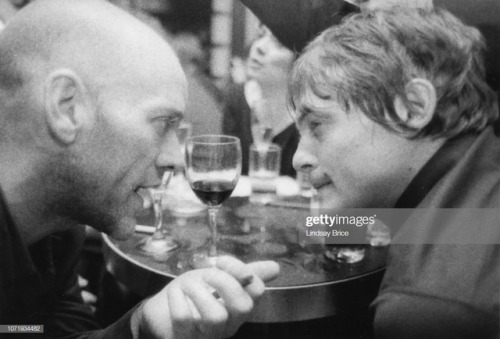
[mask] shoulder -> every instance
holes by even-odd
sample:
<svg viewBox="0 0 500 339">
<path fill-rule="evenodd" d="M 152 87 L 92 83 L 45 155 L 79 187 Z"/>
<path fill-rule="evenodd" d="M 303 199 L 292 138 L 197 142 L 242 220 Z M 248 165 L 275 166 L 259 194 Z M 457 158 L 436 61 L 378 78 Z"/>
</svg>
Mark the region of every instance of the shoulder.
<svg viewBox="0 0 500 339">
<path fill-rule="evenodd" d="M 498 335 L 500 288 L 500 231 L 498 225 L 500 198 L 500 142 L 490 129 L 481 134 L 467 151 L 460 155 L 460 161 L 436 185 L 410 216 L 396 235 L 391 246 L 386 271 L 379 294 L 374 304 L 376 311 L 376 327 L 381 326 L 380 331 L 392 330 L 413 327 L 420 337 L 435 338 L 446 336 L 456 338 L 490 338 L 491 333 Z M 477 336 L 456 335 L 464 326 L 472 330 Z"/>
<path fill-rule="evenodd" d="M 446 174 L 427 196 L 419 207 L 444 208 L 498 208 L 500 205 L 500 138 L 495 135 L 493 129 L 489 128 L 479 135 L 476 140 L 468 150 L 462 154 L 460 159 L 450 172 Z"/>
</svg>

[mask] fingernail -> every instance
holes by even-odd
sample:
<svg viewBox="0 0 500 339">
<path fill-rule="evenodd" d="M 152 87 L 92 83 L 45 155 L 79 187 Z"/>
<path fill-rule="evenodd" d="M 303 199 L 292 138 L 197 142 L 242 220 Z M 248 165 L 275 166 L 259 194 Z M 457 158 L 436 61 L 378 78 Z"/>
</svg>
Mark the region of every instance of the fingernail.
<svg viewBox="0 0 500 339">
<path fill-rule="evenodd" d="M 249 285 L 253 282 L 254 276 L 252 275 L 248 275 L 238 280 L 240 284 L 243 288 Z M 221 298 L 217 291 L 215 291 L 211 293 L 217 299 Z"/>
<path fill-rule="evenodd" d="M 248 286 L 249 285 L 253 282 L 254 276 L 250 274 L 251 275 L 248 275 L 239 280 L 241 286 L 244 287 Z"/>
</svg>

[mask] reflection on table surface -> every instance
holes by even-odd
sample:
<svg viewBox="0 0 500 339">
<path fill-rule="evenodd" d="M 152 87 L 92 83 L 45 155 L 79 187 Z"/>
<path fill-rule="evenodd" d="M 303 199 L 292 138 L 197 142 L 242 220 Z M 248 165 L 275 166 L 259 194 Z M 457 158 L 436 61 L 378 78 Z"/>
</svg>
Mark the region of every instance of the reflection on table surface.
<svg viewBox="0 0 500 339">
<path fill-rule="evenodd" d="M 356 264 L 340 264 L 327 258 L 324 254 L 325 248 L 322 244 L 300 244 L 298 237 L 298 229 L 310 213 L 309 208 L 297 208 L 297 206 L 308 206 L 307 199 L 297 197 L 284 202 L 291 202 L 296 208 L 257 205 L 249 203 L 247 198 L 232 198 L 223 205 L 219 213 L 219 250 L 247 262 L 266 259 L 278 261 L 282 272 L 278 278 L 267 284 L 269 291 L 258 305 L 262 310 L 254 320 L 258 322 L 290 321 L 310 319 L 337 314 L 347 308 L 366 307 L 376 294 L 385 263 L 387 247 L 367 247 L 364 260 Z M 172 228 L 182 245 L 178 250 L 155 256 L 141 252 L 138 245 L 150 235 L 137 233 L 127 241 L 112 241 L 106 238 L 108 268 L 118 279 L 141 295 L 147 295 L 162 287 L 164 283 L 173 277 L 191 269 L 190 261 L 193 250 L 206 244 L 209 236 L 206 213 L 186 217 L 176 216 L 165 210 L 165 222 L 172 223 Z M 151 213 L 146 212 L 138 217 L 138 224 L 152 225 L 153 219 Z M 141 270 L 141 277 L 131 273 L 131 269 Z M 311 308 L 313 304 L 316 310 L 300 310 L 301 307 Z M 264 308 L 273 308 L 275 312 L 264 311 Z M 316 300 L 325 305 L 314 305 Z"/>
</svg>

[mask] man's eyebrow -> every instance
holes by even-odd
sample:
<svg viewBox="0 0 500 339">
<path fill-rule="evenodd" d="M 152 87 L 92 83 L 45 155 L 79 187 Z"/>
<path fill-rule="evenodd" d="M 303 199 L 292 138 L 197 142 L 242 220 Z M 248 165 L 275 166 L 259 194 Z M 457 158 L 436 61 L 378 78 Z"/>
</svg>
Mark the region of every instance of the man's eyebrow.
<svg viewBox="0 0 500 339">
<path fill-rule="evenodd" d="M 176 110 L 168 110 L 168 116 L 172 118 L 176 118 L 181 120 L 182 119 L 184 118 L 184 114 L 180 111 Z"/>
<path fill-rule="evenodd" d="M 308 116 L 312 115 L 317 118 L 322 119 L 332 119 L 332 107 L 328 106 L 316 106 L 307 104 L 303 104 L 297 109 L 298 115 L 296 119 L 296 126 L 300 126 Z"/>
<path fill-rule="evenodd" d="M 157 105 L 159 106 L 154 106 L 149 109 L 149 113 L 153 115 L 157 115 L 156 114 L 160 115 L 167 116 L 170 118 L 176 118 L 181 119 L 185 116 L 184 115 L 182 111 L 171 107 L 162 105 Z"/>
</svg>

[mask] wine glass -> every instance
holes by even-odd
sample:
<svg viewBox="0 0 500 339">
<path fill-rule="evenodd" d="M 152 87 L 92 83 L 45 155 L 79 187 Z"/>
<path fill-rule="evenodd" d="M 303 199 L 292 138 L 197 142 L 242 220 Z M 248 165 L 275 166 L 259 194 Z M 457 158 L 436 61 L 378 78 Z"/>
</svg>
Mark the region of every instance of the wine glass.
<svg viewBox="0 0 500 339">
<path fill-rule="evenodd" d="M 217 212 L 220 206 L 231 194 L 240 176 L 242 158 L 240 140 L 236 137 L 221 135 L 202 135 L 192 137 L 187 139 L 185 156 L 186 160 L 186 175 L 191 187 L 198 198 L 208 207 L 209 223 L 211 236 L 208 247 L 208 251 L 204 249 L 193 254 L 192 264 L 196 268 L 214 266 L 218 255 L 217 248 Z"/>
<path fill-rule="evenodd" d="M 147 253 L 156 254 L 160 254 L 172 251 L 179 247 L 179 243 L 171 233 L 169 225 L 163 222 L 162 199 L 171 177 L 173 172 L 169 171 L 166 171 L 159 186 L 154 188 L 150 188 L 149 191 L 152 197 L 155 220 L 154 224 L 155 230 L 151 237 L 148 238 L 141 244 L 140 249 Z"/>
</svg>

